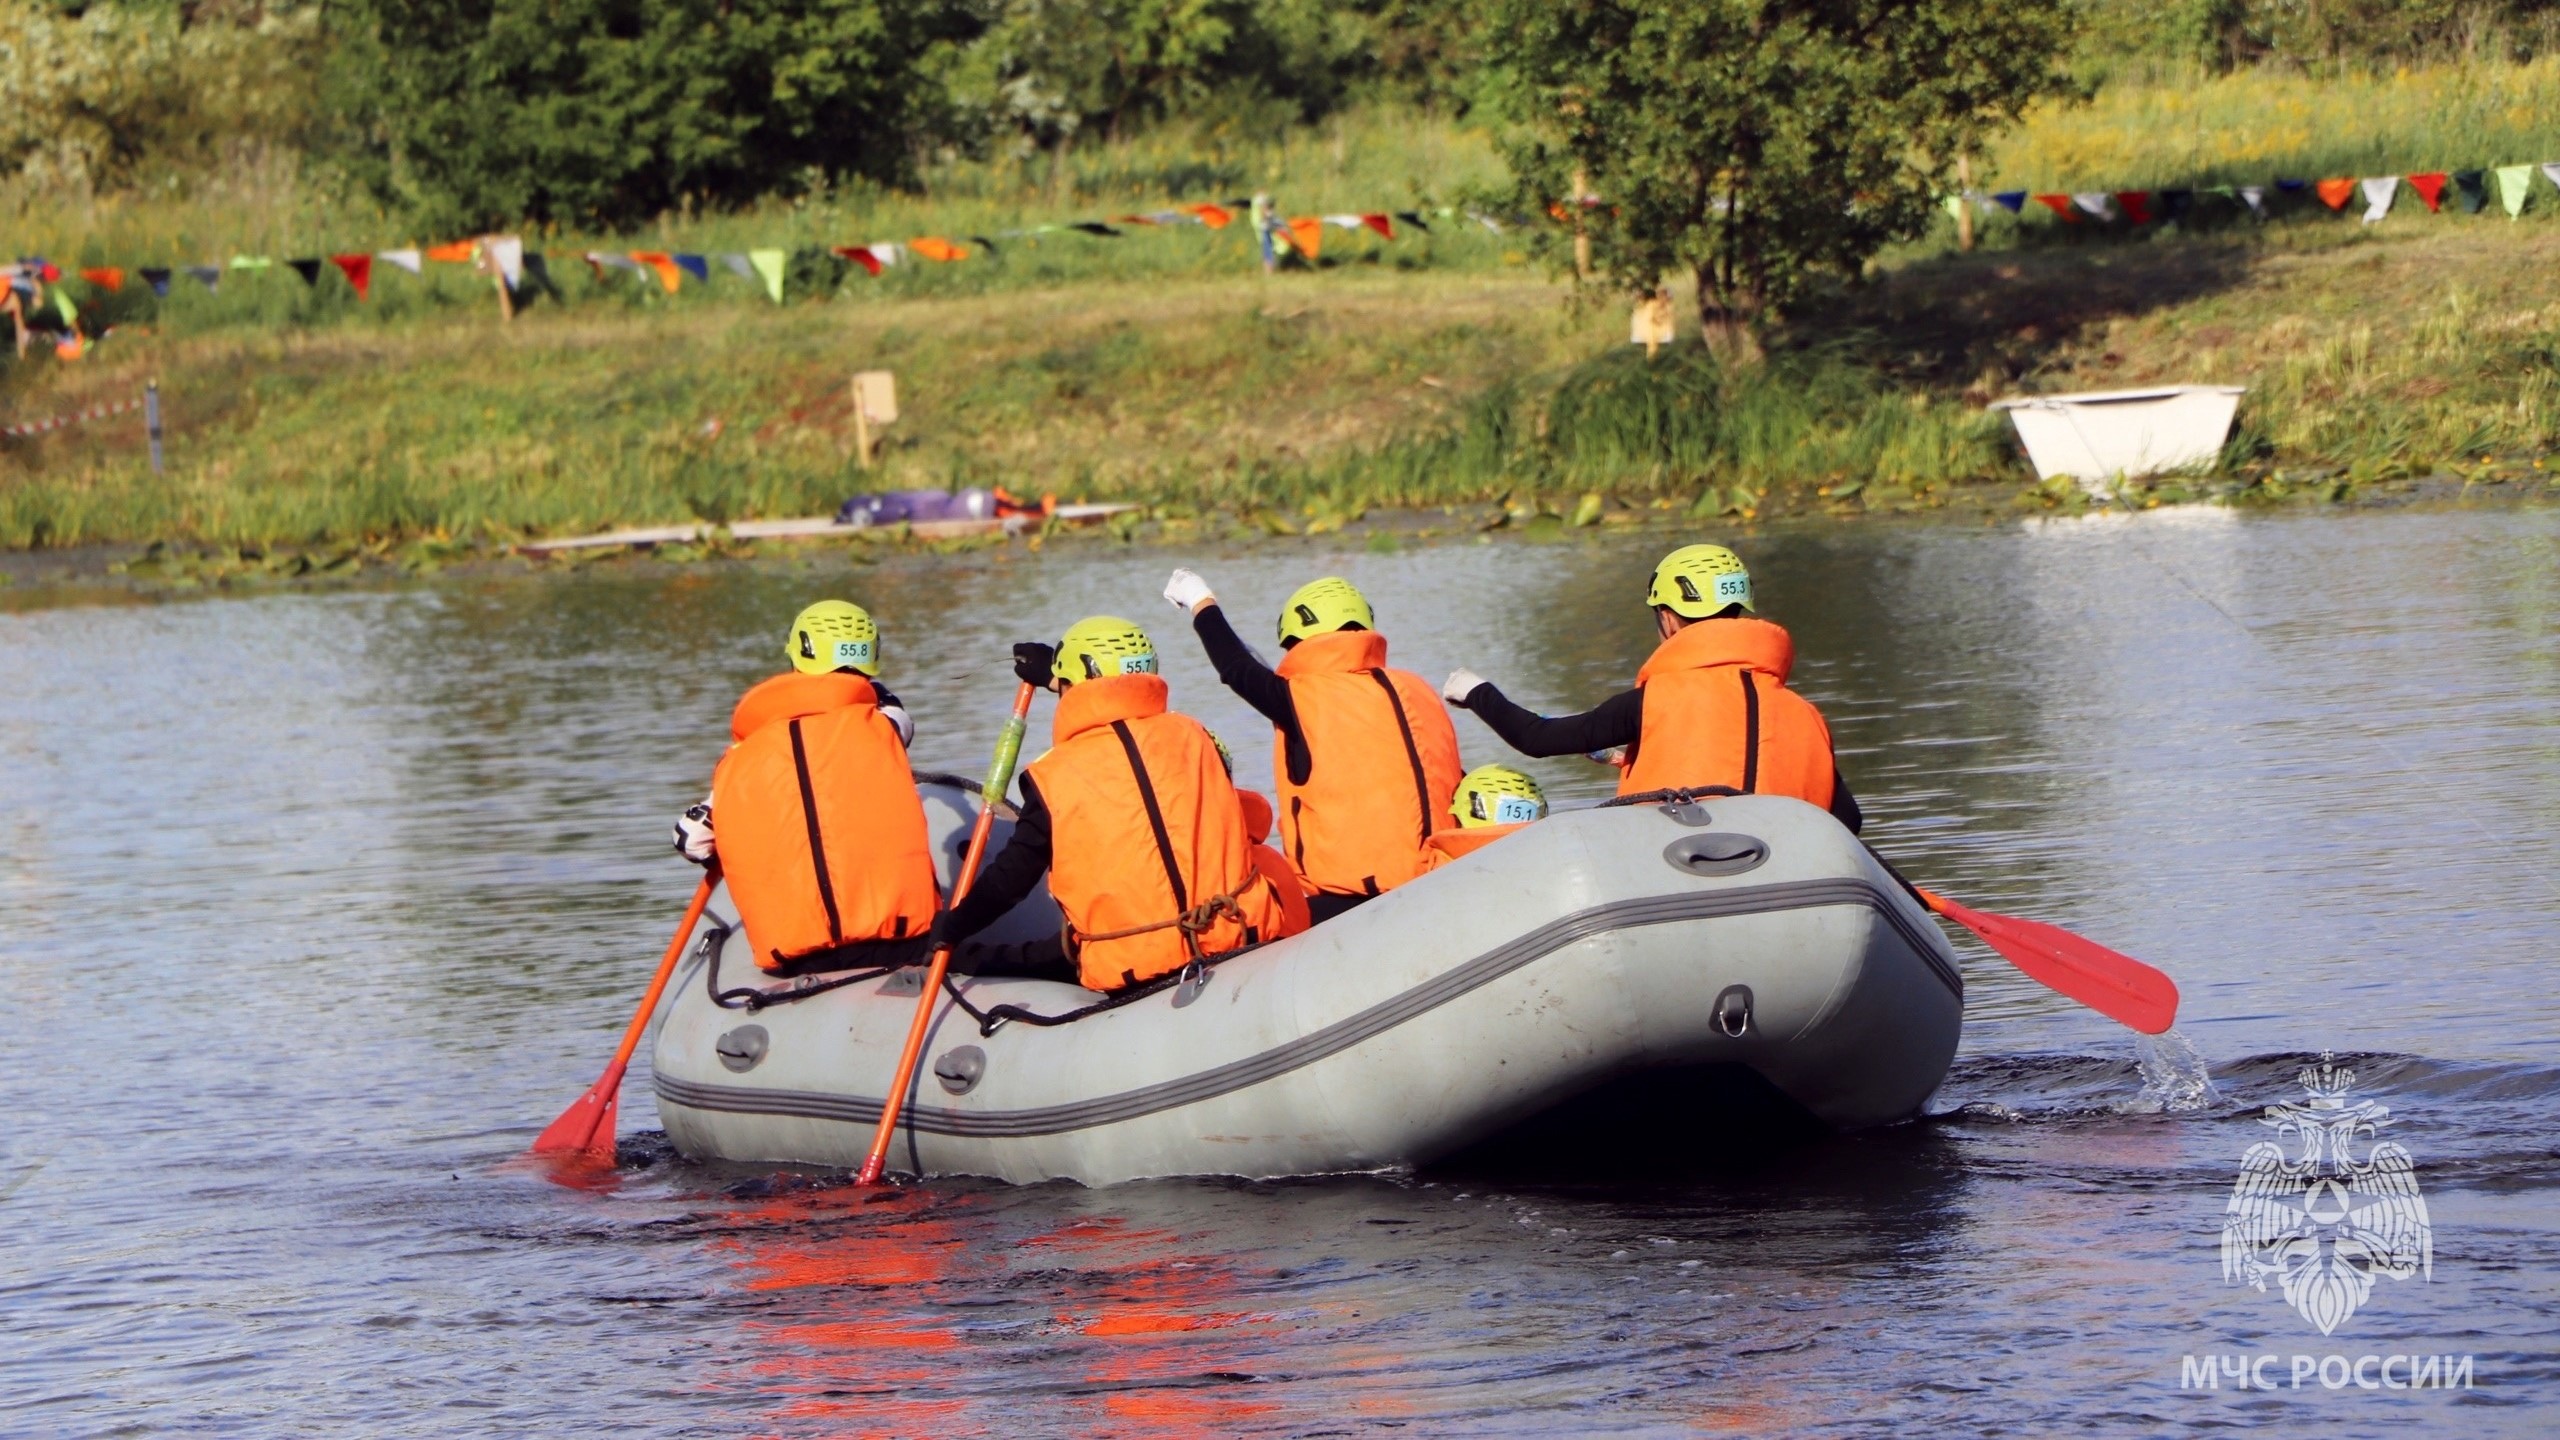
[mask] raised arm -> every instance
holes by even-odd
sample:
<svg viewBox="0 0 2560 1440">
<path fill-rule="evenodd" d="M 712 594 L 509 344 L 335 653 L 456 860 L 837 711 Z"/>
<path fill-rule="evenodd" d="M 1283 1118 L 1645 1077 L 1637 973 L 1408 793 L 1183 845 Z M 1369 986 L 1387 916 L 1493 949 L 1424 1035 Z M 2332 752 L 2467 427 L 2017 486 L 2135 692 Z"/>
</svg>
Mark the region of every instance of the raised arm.
<svg viewBox="0 0 2560 1440">
<path fill-rule="evenodd" d="M 1506 744 L 1525 755 L 1541 758 L 1592 753 L 1635 744 L 1642 727 L 1642 689 L 1629 689 L 1586 712 L 1560 717 L 1544 717 L 1511 701 L 1491 683 L 1463 670 L 1452 675 L 1443 692 L 1445 698 L 1482 718 Z"/>
</svg>

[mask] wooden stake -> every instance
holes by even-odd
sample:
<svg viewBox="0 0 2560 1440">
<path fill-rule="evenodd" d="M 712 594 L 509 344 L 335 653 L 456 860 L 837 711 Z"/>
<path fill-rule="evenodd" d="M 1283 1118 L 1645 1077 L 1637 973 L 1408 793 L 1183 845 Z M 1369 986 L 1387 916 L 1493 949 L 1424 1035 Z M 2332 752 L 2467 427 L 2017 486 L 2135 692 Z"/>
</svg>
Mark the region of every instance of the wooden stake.
<svg viewBox="0 0 2560 1440">
<path fill-rule="evenodd" d="M 867 470 L 872 464 L 873 438 L 863 403 L 858 379 L 852 383 L 853 414 L 857 447 L 857 459 L 859 467 Z"/>
<path fill-rule="evenodd" d="M 1959 155 L 1956 166 L 1959 189 L 1956 219 L 1960 251 L 1970 252 L 1975 244 L 1969 158 Z"/>
<path fill-rule="evenodd" d="M 503 323 L 510 324 L 515 317 L 515 305 L 503 271 L 499 270 L 493 277 L 497 290 L 500 310 Z"/>
<path fill-rule="evenodd" d="M 1586 282 L 1590 279 L 1592 265 L 1590 241 L 1584 226 L 1584 203 L 1588 186 L 1586 168 L 1577 166 L 1573 173 L 1571 202 L 1575 234 L 1574 245 L 1575 266 L 1578 279 Z"/>
</svg>

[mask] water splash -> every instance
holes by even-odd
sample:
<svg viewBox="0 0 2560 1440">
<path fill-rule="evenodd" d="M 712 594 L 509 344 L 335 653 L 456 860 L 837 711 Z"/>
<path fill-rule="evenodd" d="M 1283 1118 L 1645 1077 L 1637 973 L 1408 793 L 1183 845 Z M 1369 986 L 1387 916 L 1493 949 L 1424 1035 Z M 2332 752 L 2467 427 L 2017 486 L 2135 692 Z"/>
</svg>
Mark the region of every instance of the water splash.
<svg viewBox="0 0 2560 1440">
<path fill-rule="evenodd" d="M 2117 1107 L 2122 1114 L 2186 1113 L 2216 1108 L 2224 1102 L 2206 1064 L 2192 1043 L 2173 1028 L 2159 1036 L 2137 1034 L 2137 1059 L 2143 1083 L 2139 1094 Z"/>
</svg>

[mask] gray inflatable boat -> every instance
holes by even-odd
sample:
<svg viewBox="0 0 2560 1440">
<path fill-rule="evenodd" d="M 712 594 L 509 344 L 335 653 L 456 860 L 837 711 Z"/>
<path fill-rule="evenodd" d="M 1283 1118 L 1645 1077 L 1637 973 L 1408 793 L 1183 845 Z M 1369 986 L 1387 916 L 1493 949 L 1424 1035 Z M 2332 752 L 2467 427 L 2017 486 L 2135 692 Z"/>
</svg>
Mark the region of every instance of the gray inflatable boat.
<svg viewBox="0 0 2560 1440">
<path fill-rule="evenodd" d="M 1673 1161 L 1729 1145 L 1743 1129 L 1774 1121 L 1848 1131 L 1912 1117 L 1943 1080 L 1961 1034 L 1962 984 L 1954 955 L 1932 919 L 1831 816 L 1790 798 L 1744 796 L 1560 812 L 1299 936 L 1227 958 L 1105 1009 L 1091 992 L 1050 981 L 958 978 L 942 997 L 890 1162 L 907 1173 L 1103 1183 L 1176 1175 L 1284 1176 L 1394 1169 L 1597 1148 Z M 758 972 L 721 896 L 679 974 L 654 1051 L 655 1092 L 670 1141 L 688 1157 L 855 1167 L 862 1161 L 916 1006 L 921 970 L 779 981 Z M 965 781 L 920 776 L 946 871 L 964 843 L 976 796 Z M 999 941 L 1055 932 L 1055 904 L 1036 893 L 988 935 Z"/>
</svg>

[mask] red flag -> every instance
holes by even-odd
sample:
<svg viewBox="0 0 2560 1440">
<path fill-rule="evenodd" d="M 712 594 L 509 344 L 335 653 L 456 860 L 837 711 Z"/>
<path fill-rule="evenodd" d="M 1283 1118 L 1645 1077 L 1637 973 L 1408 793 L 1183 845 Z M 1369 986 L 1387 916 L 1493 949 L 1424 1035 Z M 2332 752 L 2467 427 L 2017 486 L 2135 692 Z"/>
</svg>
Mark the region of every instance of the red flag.
<svg viewBox="0 0 2560 1440">
<path fill-rule="evenodd" d="M 474 259 L 476 251 L 476 241 L 462 240 L 428 247 L 423 251 L 424 259 L 447 263 L 468 263 Z"/>
<path fill-rule="evenodd" d="M 360 301 L 369 298 L 369 283 L 373 256 L 369 254 L 341 254 L 328 257 L 331 263 L 342 272 L 358 294 Z"/>
<path fill-rule="evenodd" d="M 876 277 L 881 273 L 882 265 L 869 246 L 832 246 L 832 253 L 842 259 L 861 265 L 870 274 Z"/>
<path fill-rule="evenodd" d="M 1209 228 L 1222 229 L 1232 221 L 1232 213 L 1219 205 L 1204 203 L 1185 208 Z"/>
<path fill-rule="evenodd" d="M 97 268 L 84 268 L 79 271 L 82 278 L 91 285 L 112 292 L 121 292 L 126 272 L 119 267 L 101 267 Z"/>
<path fill-rule="evenodd" d="M 1388 240 L 1394 240 L 1394 233 L 1390 219 L 1385 213 L 1363 214 L 1360 219 L 1364 225 Z"/>
<path fill-rule="evenodd" d="M 2149 223 L 2152 217 L 2149 208 L 2150 192 L 2142 191 L 2116 192 L 2115 197 L 2130 223 L 2137 226 Z"/>
<path fill-rule="evenodd" d="M 2408 185 L 2419 194 L 2431 213 L 2438 211 L 2441 197 L 2448 183 L 2448 176 L 2441 171 L 2404 176 Z"/>
<path fill-rule="evenodd" d="M 2037 194 L 2032 197 L 2037 202 L 2049 208 L 2065 223 L 2078 223 L 2079 218 L 2071 196 L 2067 194 Z"/>
<path fill-rule="evenodd" d="M 2321 200 L 2333 210 L 2341 210 L 2356 195 L 2357 181 L 2353 178 L 2331 178 L 2316 181 L 2315 189 Z"/>
</svg>

